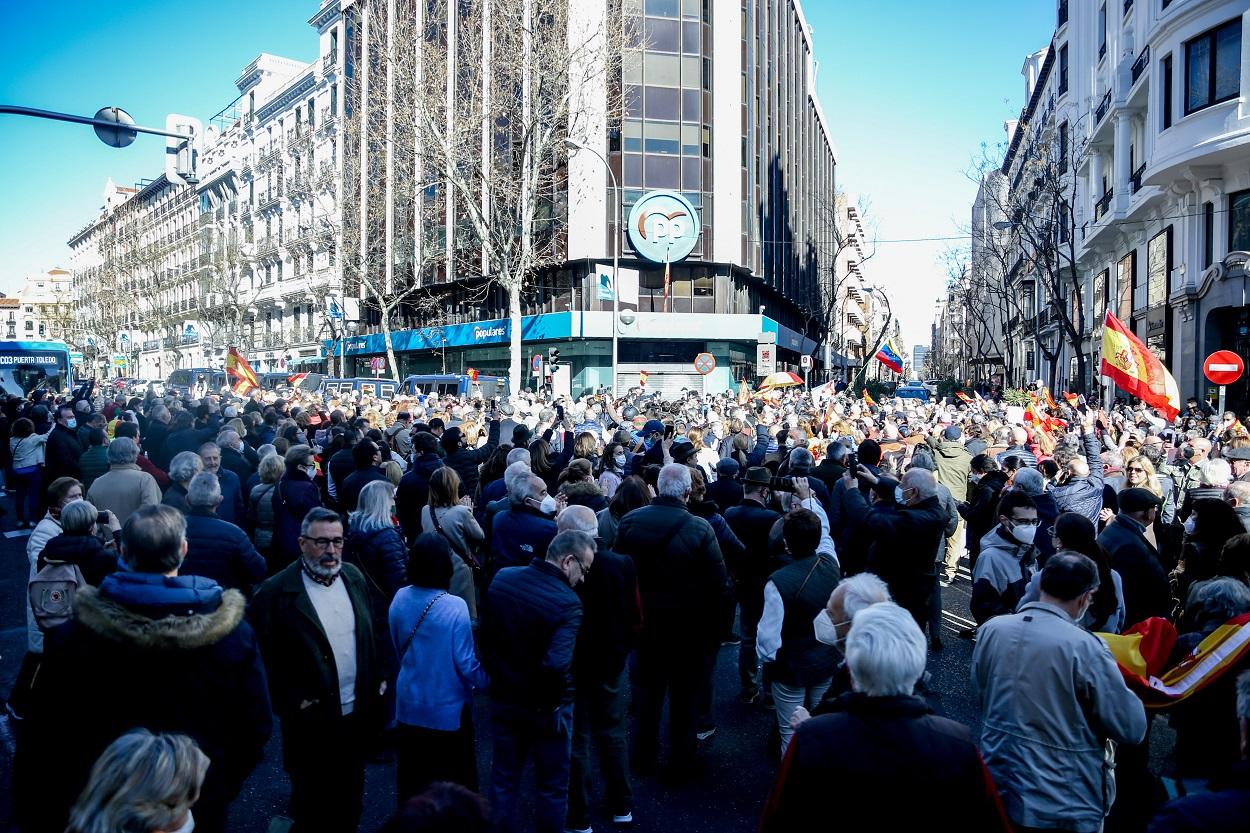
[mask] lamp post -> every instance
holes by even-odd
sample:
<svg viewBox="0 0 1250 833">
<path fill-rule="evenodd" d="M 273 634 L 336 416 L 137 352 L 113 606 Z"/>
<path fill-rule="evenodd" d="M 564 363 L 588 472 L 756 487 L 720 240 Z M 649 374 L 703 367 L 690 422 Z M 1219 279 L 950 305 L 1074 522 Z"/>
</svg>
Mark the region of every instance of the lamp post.
<svg viewBox="0 0 1250 833">
<path fill-rule="evenodd" d="M 614 222 L 612 256 L 613 260 L 612 283 L 611 361 L 611 387 L 613 398 L 617 396 L 619 346 L 618 341 L 619 297 L 619 258 L 621 227 L 620 213 L 621 209 L 621 197 L 616 178 L 606 157 L 598 151 L 571 137 L 566 137 L 565 144 L 574 151 L 587 150 L 602 162 L 609 175 L 613 191 L 612 195 L 614 214 Z"/>
</svg>

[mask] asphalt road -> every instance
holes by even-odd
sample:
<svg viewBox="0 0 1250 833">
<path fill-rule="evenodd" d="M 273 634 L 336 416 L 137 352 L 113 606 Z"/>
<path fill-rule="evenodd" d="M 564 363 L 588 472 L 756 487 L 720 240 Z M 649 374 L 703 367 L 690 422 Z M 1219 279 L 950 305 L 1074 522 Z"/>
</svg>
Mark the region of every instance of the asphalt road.
<svg viewBox="0 0 1250 833">
<path fill-rule="evenodd" d="M 755 830 L 777 766 L 769 751 L 769 733 L 775 714 L 760 707 L 737 703 L 736 647 L 721 648 L 716 671 L 716 735 L 700 744 L 706 770 L 691 782 L 673 788 L 656 778 L 635 778 L 634 831 L 685 831 L 689 833 L 735 833 Z M 943 590 L 945 649 L 929 655 L 930 687 L 938 694 L 942 713 L 977 730 L 980 718 L 968 675 L 973 643 L 956 635 L 968 623 L 969 579 L 964 567 L 954 585 Z M 11 515 L 0 520 L 0 529 L 6 530 L 0 540 L 0 695 L 9 693 L 25 649 L 24 597 L 26 584 L 25 535 L 12 532 Z M 276 735 L 269 745 L 264 762 L 255 771 L 231 810 L 231 830 L 267 832 L 272 818 L 283 814 L 289 795 L 289 786 L 281 768 L 280 745 Z M 393 763 L 376 763 L 369 766 L 361 831 L 374 832 L 395 809 Z M 478 698 L 475 723 L 479 728 L 479 770 L 483 787 L 489 782 L 490 745 L 480 728 L 487 726 L 485 698 Z M 11 828 L 9 762 L 0 748 L 0 831 Z M 612 830 L 611 817 L 601 811 L 593 817 L 597 831 Z M 1165 736 L 1155 745 L 1156 753 L 1171 746 Z M 334 775 L 328 774 L 326 787 L 332 789 Z M 1166 733 L 1166 726 L 1157 726 L 1157 732 Z"/>
</svg>

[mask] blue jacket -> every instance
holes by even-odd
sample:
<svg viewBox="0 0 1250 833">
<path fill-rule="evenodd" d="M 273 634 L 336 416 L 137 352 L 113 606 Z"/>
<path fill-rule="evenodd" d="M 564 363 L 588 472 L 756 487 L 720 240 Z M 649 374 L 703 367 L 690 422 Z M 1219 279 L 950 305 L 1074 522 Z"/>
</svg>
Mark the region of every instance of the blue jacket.
<svg viewBox="0 0 1250 833">
<path fill-rule="evenodd" d="M 496 572 L 507 567 L 527 565 L 532 559 L 545 559 L 548 546 L 557 533 L 556 522 L 530 506 L 510 505 L 508 509 L 495 515 L 492 524 L 491 553 L 491 570 Z"/>
<path fill-rule="evenodd" d="M 527 566 L 502 569 L 492 581 L 483 605 L 481 620 L 481 640 L 484 664 L 491 677 L 491 696 L 493 701 L 542 715 L 574 701 L 572 666 L 575 645 L 583 614 L 582 603 L 558 567 L 536 557 Z"/>
<path fill-rule="evenodd" d="M 203 509 L 193 509 L 186 519 L 187 555 L 180 569 L 180 575 L 203 576 L 226 588 L 238 589 L 249 595 L 253 586 L 263 581 L 268 575 L 268 566 L 246 533 L 238 527 L 212 515 Z"/>
<path fill-rule="evenodd" d="M 241 482 L 237 474 L 223 467 L 218 470 L 217 475 L 223 499 L 217 510 L 217 517 L 240 528 L 246 525 L 247 516 L 246 505 Z"/>
<path fill-rule="evenodd" d="M 300 554 L 298 539 L 301 523 L 309 510 L 322 505 L 320 492 L 316 485 L 296 466 L 288 463 L 286 472 L 279 482 L 275 502 L 274 551 L 275 565 L 285 565 L 295 560 Z"/>
<path fill-rule="evenodd" d="M 1083 434 L 1083 451 L 1090 470 L 1089 476 L 1085 478 L 1075 479 L 1051 489 L 1051 493 L 1059 513 L 1074 512 L 1087 518 L 1097 528 L 1103 503 L 1104 466 L 1100 457 L 1100 444 L 1093 431 Z"/>
<path fill-rule="evenodd" d="M 389 609 L 389 630 L 394 650 L 399 653 L 413 633 L 411 644 L 399 659 L 399 670 L 396 685 L 396 721 L 402 724 L 446 731 L 459 730 L 462 708 L 472 699 L 473 691 L 487 686 L 488 678 L 476 655 L 467 604 L 458 596 L 446 594 L 429 606 L 440 591 L 407 585 L 397 593 Z M 428 605 L 430 610 L 414 635 L 413 628 Z"/>
</svg>

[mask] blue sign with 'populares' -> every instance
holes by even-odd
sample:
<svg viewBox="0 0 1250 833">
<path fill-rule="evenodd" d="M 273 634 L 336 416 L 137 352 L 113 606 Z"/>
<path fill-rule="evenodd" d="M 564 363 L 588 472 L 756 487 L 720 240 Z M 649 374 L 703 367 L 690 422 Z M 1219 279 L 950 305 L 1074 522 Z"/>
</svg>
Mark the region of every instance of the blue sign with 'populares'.
<svg viewBox="0 0 1250 833">
<path fill-rule="evenodd" d="M 698 242 L 701 228 L 697 211 L 688 199 L 679 193 L 671 191 L 652 191 L 644 195 L 631 209 L 627 227 L 627 231 L 631 245 L 640 256 L 650 261 L 659 263 L 680 261 L 691 253 Z"/>
</svg>

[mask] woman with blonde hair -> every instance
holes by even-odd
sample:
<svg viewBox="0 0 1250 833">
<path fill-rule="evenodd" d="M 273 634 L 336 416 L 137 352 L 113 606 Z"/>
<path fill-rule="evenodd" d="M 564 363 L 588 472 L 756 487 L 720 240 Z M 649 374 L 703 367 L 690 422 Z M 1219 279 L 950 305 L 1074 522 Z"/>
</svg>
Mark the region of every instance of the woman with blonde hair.
<svg viewBox="0 0 1250 833">
<path fill-rule="evenodd" d="M 691 428 L 687 433 L 687 437 L 693 445 L 695 451 L 692 457 L 702 473 L 706 482 L 714 482 L 716 478 L 716 467 L 720 459 L 719 453 L 712 449 L 707 448 L 704 442 L 704 430 L 699 428 Z"/>
<path fill-rule="evenodd" d="M 71 809 L 67 833 L 176 833 L 194 828 L 192 806 L 197 802 L 210 761 L 190 737 L 180 734 L 153 734 L 144 729 L 135 729 L 120 737 L 107 747 L 94 764 L 86 786 Z"/>
</svg>

